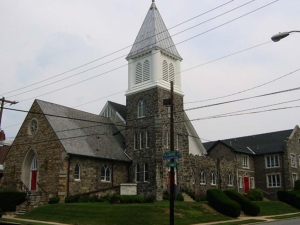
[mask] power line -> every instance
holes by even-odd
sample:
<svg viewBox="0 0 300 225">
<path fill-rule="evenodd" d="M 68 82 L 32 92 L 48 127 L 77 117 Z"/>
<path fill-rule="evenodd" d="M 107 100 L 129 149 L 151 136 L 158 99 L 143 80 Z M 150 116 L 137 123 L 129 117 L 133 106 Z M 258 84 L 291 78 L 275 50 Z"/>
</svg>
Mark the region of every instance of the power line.
<svg viewBox="0 0 300 225">
<path fill-rule="evenodd" d="M 257 11 L 270 5 L 280 0 L 277 0 L 270 3 L 256 9 L 245 14 L 220 25 L 206 31 L 182 41 L 170 46 L 170 47 L 163 49 L 165 50 L 175 46 L 186 42 L 190 40 L 200 36 L 211 31 L 228 24 L 237 20 L 245 16 Z M 130 64 L 135 62 L 134 60 L 133 62 L 123 65 L 113 69 L 100 74 L 94 76 L 86 79 L 79 82 L 74 83 L 47 93 L 37 96 L 27 99 L 19 101 L 21 102 L 23 102 L 52 93 L 59 91 L 64 89 L 84 82 L 95 78 L 101 76 L 119 69 L 129 65 Z M 149 57 L 147 56 L 149 55 L 142 57 L 143 58 Z M 150 54 L 153 55 L 157 53 L 155 53 Z"/>
<path fill-rule="evenodd" d="M 37 84 L 41 83 L 54 78 L 65 74 L 73 71 L 80 68 L 95 62 L 107 57 L 115 54 L 121 51 L 133 46 L 134 44 L 132 45 L 130 45 L 104 56 L 89 62 L 77 67 L 64 72 L 51 77 L 41 81 L 34 83 L 30 85 L 25 86 L 21 88 L 11 91 L 1 94 L 0 95 L 3 95 L 18 91 Z M 155 36 L 165 32 L 181 25 L 199 17 L 213 11 L 234 1 L 235 0 L 231 0 L 212 9 L 200 14 L 174 26 L 169 28 L 168 29 L 157 34 L 149 37 L 140 41 L 136 43 L 135 42 L 135 45 L 147 40 Z"/>
</svg>

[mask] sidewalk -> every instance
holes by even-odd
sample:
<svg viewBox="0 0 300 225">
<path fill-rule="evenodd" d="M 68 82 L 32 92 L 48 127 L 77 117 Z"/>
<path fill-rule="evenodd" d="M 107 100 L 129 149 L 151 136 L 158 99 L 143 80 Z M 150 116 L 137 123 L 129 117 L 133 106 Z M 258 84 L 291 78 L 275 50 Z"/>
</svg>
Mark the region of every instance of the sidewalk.
<svg viewBox="0 0 300 225">
<path fill-rule="evenodd" d="M 295 213 L 292 213 L 276 215 L 264 216 L 252 216 L 254 217 L 246 216 L 241 216 L 235 219 L 227 221 L 223 221 L 213 222 L 206 223 L 194 224 L 195 225 L 206 225 L 221 224 L 225 224 L 235 222 L 250 220 L 264 220 L 264 222 L 280 221 L 277 219 L 270 219 L 273 217 L 278 216 L 295 215 L 300 213 L 298 212 Z"/>
<path fill-rule="evenodd" d="M 69 225 L 71 224 L 66 224 L 54 222 L 44 221 L 33 220 L 27 219 L 17 218 L 13 215 L 3 215 L 2 218 L 9 219 L 14 219 L 12 220 L 23 222 L 21 221 L 26 222 L 24 221 L 31 222 L 42 223 L 46 224 L 57 225 Z"/>
</svg>

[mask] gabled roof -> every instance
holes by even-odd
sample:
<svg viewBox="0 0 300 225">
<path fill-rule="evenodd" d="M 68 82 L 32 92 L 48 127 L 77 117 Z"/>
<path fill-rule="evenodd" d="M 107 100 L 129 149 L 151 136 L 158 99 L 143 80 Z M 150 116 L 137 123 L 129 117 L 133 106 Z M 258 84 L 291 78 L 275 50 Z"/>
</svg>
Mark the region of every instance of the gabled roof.
<svg viewBox="0 0 300 225">
<path fill-rule="evenodd" d="M 234 138 L 222 140 L 220 142 L 224 143 L 235 151 L 240 153 L 252 155 L 259 155 L 266 154 L 279 153 L 284 151 L 284 141 L 289 138 L 294 129 L 290 129 L 286 130 L 268 133 L 254 135 Z M 203 143 L 204 147 L 209 151 L 215 147 L 216 141 L 212 141 L 214 142 L 209 142 Z"/>
<path fill-rule="evenodd" d="M 126 121 L 126 106 L 124 105 L 119 104 L 114 102 L 108 101 L 109 104 L 120 114 L 125 121 Z"/>
<path fill-rule="evenodd" d="M 180 60 L 183 60 L 179 54 L 169 33 L 157 8 L 153 1 L 149 10 L 143 23 L 137 36 L 130 52 L 127 57 L 127 59 L 138 54 L 151 50 L 154 48 L 158 48 L 172 55 Z"/>
<path fill-rule="evenodd" d="M 39 100 L 35 100 L 40 107 L 43 113 L 65 117 L 70 117 L 68 118 L 60 118 L 47 115 L 45 116 L 56 134 L 67 153 L 77 155 L 100 158 L 111 160 L 124 161 L 131 162 L 124 152 L 124 146 L 123 142 L 125 141 L 124 137 L 120 135 L 113 136 L 112 134 L 118 131 L 108 118 L 74 109 L 59 105 Z M 82 119 L 87 121 L 74 120 L 70 118 Z"/>
</svg>

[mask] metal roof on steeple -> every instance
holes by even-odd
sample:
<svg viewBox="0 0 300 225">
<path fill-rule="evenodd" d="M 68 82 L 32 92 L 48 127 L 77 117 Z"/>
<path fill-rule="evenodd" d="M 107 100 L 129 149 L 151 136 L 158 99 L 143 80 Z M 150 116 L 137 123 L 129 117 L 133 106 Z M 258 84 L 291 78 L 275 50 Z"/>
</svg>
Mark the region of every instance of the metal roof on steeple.
<svg viewBox="0 0 300 225">
<path fill-rule="evenodd" d="M 130 52 L 127 57 L 128 58 L 157 47 L 181 60 L 182 59 L 178 52 L 170 35 L 156 6 L 154 0 L 152 0 L 152 3 L 140 30 L 138 34 Z"/>
</svg>

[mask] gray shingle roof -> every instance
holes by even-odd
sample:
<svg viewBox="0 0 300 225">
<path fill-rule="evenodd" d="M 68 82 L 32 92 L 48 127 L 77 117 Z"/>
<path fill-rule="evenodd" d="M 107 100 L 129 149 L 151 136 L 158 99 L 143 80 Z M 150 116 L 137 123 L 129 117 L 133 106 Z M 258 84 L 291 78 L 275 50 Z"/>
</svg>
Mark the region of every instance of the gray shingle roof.
<svg viewBox="0 0 300 225">
<path fill-rule="evenodd" d="M 36 100 L 43 113 L 65 117 L 88 120 L 92 122 L 48 116 L 46 114 L 46 117 L 53 129 L 59 139 L 65 139 L 60 141 L 67 153 L 92 157 L 102 158 L 112 160 L 125 161 L 130 162 L 130 159 L 124 154 L 124 137 L 120 135 L 113 136 L 112 134 L 118 130 L 114 125 L 112 125 L 108 118 L 74 109 L 59 105 L 39 100 Z M 71 138 L 76 137 L 78 138 Z"/>
<path fill-rule="evenodd" d="M 154 2 L 153 2 L 150 8 L 142 25 L 130 52 L 127 58 L 129 58 L 135 55 L 152 49 L 157 47 L 174 56 L 180 59 L 182 59 L 178 52 L 170 35 L 157 8 Z"/>
<path fill-rule="evenodd" d="M 109 104 L 122 116 L 125 121 L 126 119 L 126 106 L 124 105 L 119 104 L 114 102 L 108 101 Z"/>
<path fill-rule="evenodd" d="M 222 140 L 220 141 L 229 146 L 237 152 L 243 153 L 245 154 L 256 155 L 276 153 L 283 152 L 284 150 L 284 142 L 292 133 L 293 129 L 288 129 L 290 130 L 286 130 L 274 132 L 255 135 L 234 138 Z M 202 143 L 208 152 L 211 149 L 216 142 L 217 141 L 211 142 Z"/>
</svg>

